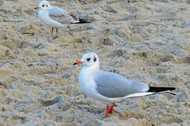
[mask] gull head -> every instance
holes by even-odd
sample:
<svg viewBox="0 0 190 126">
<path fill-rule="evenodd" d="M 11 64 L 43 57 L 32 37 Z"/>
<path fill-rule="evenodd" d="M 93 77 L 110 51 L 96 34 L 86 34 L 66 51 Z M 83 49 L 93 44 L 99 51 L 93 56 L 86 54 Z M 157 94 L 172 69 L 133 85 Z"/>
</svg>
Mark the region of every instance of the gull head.
<svg viewBox="0 0 190 126">
<path fill-rule="evenodd" d="M 48 9 L 50 6 L 49 2 L 47 0 L 43 0 L 39 3 L 38 8 L 43 9 Z"/>
<path fill-rule="evenodd" d="M 84 54 L 80 60 L 76 60 L 74 64 L 72 65 L 77 65 L 81 64 L 86 67 L 98 67 L 99 69 L 99 58 L 97 54 L 93 52 L 88 53 Z"/>
</svg>

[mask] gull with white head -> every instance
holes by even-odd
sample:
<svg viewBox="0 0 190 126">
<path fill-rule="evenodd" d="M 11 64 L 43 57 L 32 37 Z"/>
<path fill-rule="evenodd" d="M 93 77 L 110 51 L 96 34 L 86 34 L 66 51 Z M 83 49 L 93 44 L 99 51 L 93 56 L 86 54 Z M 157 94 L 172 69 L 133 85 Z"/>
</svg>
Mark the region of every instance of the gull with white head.
<svg viewBox="0 0 190 126">
<path fill-rule="evenodd" d="M 34 9 L 38 9 L 38 16 L 42 23 L 47 25 L 51 27 L 50 34 L 51 32 L 51 36 L 52 34 L 53 36 L 54 28 L 56 33 L 58 32 L 58 28 L 66 26 L 63 24 L 73 24 L 86 23 L 90 23 L 90 22 L 84 19 L 79 18 L 77 15 L 72 14 L 68 12 L 63 8 L 58 7 L 54 6 L 51 6 L 49 2 L 46 0 L 42 0 L 38 5 L 38 7 Z"/>
<path fill-rule="evenodd" d="M 130 80 L 125 77 L 120 75 L 116 73 L 104 71 L 100 69 L 100 65 L 99 58 L 97 54 L 93 52 L 89 52 L 91 53 L 87 53 L 82 56 L 81 60 L 78 60 L 73 64 L 76 65 L 82 64 L 82 68 L 80 72 L 79 81 L 81 90 L 88 96 L 97 100 L 107 103 L 105 114 L 106 117 L 114 111 L 114 107 L 116 102 L 120 102 L 127 98 L 137 97 L 149 95 L 154 94 L 159 92 L 175 90 L 175 88 L 173 87 L 153 87 L 148 85 L 148 84 L 140 82 L 134 80 Z"/>
</svg>

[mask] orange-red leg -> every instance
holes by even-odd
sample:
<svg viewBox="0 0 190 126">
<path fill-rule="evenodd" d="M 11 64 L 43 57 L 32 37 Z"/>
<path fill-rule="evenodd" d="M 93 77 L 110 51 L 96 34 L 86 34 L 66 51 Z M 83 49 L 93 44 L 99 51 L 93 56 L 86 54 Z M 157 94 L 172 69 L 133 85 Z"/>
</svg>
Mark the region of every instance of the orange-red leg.
<svg viewBox="0 0 190 126">
<path fill-rule="evenodd" d="M 106 117 L 110 116 L 108 115 L 111 114 L 115 111 L 114 107 L 116 107 L 116 104 L 114 103 L 111 105 L 106 105 L 105 113 L 105 117 Z"/>
</svg>

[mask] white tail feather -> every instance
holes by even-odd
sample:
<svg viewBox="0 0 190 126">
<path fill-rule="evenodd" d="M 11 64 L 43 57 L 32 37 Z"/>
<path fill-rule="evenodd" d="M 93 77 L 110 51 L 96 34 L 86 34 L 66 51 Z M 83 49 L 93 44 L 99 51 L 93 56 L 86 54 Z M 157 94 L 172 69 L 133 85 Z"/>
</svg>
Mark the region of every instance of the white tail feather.
<svg viewBox="0 0 190 126">
<path fill-rule="evenodd" d="M 141 93 L 137 93 L 131 94 L 125 97 L 126 98 L 140 97 L 148 95 L 154 94 L 154 92 L 143 92 Z"/>
</svg>

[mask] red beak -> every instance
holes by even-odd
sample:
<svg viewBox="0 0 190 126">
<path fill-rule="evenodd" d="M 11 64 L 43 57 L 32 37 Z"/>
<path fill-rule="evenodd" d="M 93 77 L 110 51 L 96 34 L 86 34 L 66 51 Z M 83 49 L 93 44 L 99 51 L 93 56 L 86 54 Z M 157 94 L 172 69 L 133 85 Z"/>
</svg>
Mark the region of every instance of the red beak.
<svg viewBox="0 0 190 126">
<path fill-rule="evenodd" d="M 73 64 L 74 65 L 79 65 L 83 63 L 82 61 L 77 59 Z"/>
</svg>

